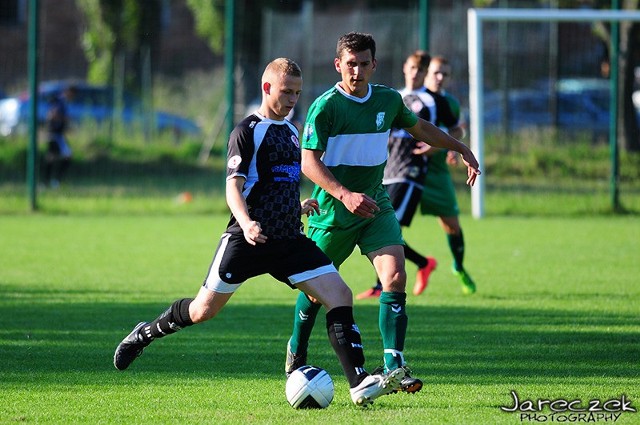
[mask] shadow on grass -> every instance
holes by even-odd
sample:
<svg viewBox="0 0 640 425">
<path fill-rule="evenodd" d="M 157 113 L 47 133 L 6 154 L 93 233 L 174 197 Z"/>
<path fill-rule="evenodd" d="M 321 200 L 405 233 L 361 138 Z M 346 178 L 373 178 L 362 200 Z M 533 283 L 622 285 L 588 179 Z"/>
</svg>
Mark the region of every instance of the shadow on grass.
<svg viewBox="0 0 640 425">
<path fill-rule="evenodd" d="M 561 311 L 553 310 L 412 306 L 405 354 L 416 374 L 431 382 L 498 383 L 516 379 L 520 382 L 542 382 L 549 378 L 575 379 L 588 378 L 639 378 L 638 351 L 640 319 L 636 316 L 596 312 L 588 316 L 579 316 L 569 310 Z M 11 303 L 3 302 L 0 324 L 0 368 L 4 382 L 18 385 L 25 382 L 59 383 L 60 375 L 75 372 L 77 382 L 94 382 L 98 373 L 109 380 L 124 376 L 113 368 L 112 357 L 115 347 L 139 320 L 152 320 L 168 305 L 99 302 L 64 304 L 57 293 L 56 300 L 47 300 L 46 295 L 38 301 L 13 299 Z M 176 374 L 181 376 L 238 377 L 245 376 L 275 378 L 283 377 L 284 351 L 291 327 L 294 305 L 236 305 L 232 302 L 213 320 L 154 342 L 126 373 L 134 373 L 137 379 L 153 380 Z M 374 368 L 381 357 L 381 345 L 377 327 L 378 306 L 356 305 L 356 313 L 363 335 L 369 370 Z M 326 338 L 323 316 L 316 321 L 309 363 L 321 365 L 339 376 L 341 370 Z"/>
</svg>

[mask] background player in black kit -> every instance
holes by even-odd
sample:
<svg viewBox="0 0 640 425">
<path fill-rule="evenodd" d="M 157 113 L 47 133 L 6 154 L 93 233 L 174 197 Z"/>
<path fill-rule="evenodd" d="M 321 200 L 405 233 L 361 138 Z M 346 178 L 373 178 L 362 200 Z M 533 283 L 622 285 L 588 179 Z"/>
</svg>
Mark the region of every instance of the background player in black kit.
<svg viewBox="0 0 640 425">
<path fill-rule="evenodd" d="M 353 319 L 351 292 L 328 257 L 302 231 L 301 215 L 318 212 L 318 202 L 312 199 L 300 202 L 300 147 L 297 128 L 285 118 L 296 104 L 302 89 L 301 71 L 296 63 L 286 58 L 279 58 L 268 64 L 262 77 L 262 102 L 260 108 L 237 125 L 230 136 L 228 147 L 226 197 L 232 215 L 227 228 L 221 238 L 206 278 L 195 299 L 187 298 L 177 300 L 163 313 L 152 322 L 140 322 L 117 347 L 114 356 L 114 366 L 120 370 L 126 369 L 143 351 L 154 340 L 176 332 L 182 328 L 214 318 L 243 282 L 252 277 L 267 274 L 319 300 L 326 307 L 327 333 L 349 383 L 352 401 L 357 405 L 366 406 L 379 396 L 398 390 L 405 373 L 401 367 L 384 375 L 371 375 L 364 370 L 364 357 L 359 330 Z"/>
</svg>

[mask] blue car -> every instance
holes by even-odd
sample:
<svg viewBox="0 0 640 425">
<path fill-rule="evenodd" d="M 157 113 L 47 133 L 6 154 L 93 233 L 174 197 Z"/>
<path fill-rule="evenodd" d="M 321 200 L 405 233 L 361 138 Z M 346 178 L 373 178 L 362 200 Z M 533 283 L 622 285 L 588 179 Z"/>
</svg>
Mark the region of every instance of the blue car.
<svg viewBox="0 0 640 425">
<path fill-rule="evenodd" d="M 557 114 L 553 114 L 551 109 L 552 101 L 547 84 L 535 89 L 517 89 L 509 91 L 508 100 L 508 128 L 513 131 L 521 130 L 527 128 L 540 128 L 557 126 L 558 129 L 571 132 L 588 131 L 597 136 L 607 136 L 609 127 L 609 86 L 607 80 L 597 79 L 576 79 L 562 79 L 557 82 L 553 91 L 554 101 L 557 108 Z M 491 93 L 486 96 L 484 113 L 485 125 L 491 129 L 503 125 L 502 120 L 503 114 L 501 96 L 497 93 Z"/>
<path fill-rule="evenodd" d="M 149 115 L 144 114 L 141 102 L 129 94 L 124 94 L 122 104 L 119 108 L 114 107 L 114 91 L 112 87 L 92 85 L 82 82 L 54 81 L 41 83 L 39 87 L 39 98 L 37 116 L 40 125 L 45 122 L 50 99 L 60 96 L 68 87 L 75 87 L 75 97 L 67 103 L 67 112 L 72 125 L 78 125 L 84 122 L 91 121 L 98 123 L 104 123 L 114 119 L 120 120 L 127 125 L 134 125 L 142 128 L 146 119 L 150 120 L 155 130 L 159 132 L 170 132 L 179 137 L 183 135 L 190 135 L 197 136 L 201 134 L 201 129 L 195 122 L 180 116 L 161 111 L 152 111 Z M 30 100 L 27 92 L 19 96 L 7 98 L 0 100 L 0 135 L 4 136 L 25 133 L 27 128 Z"/>
<path fill-rule="evenodd" d="M 527 128 L 540 128 L 556 126 L 561 130 L 574 131 L 589 131 L 596 135 L 606 135 L 609 128 L 609 92 L 595 91 L 570 92 L 558 90 L 555 99 L 558 114 L 554 115 L 551 108 L 552 102 L 548 92 L 537 90 L 511 90 L 508 97 L 508 118 L 507 125 L 510 130 L 521 130 Z M 491 94 L 486 98 L 484 116 L 486 126 L 490 128 L 498 127 L 503 121 L 502 102 L 499 95 Z"/>
</svg>

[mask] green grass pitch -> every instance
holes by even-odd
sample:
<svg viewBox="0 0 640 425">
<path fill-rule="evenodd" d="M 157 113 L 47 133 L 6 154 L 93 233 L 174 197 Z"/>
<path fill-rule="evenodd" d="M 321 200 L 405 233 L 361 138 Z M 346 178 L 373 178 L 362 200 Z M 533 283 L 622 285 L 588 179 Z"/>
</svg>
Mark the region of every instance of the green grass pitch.
<svg viewBox="0 0 640 425">
<path fill-rule="evenodd" d="M 267 276 L 246 282 L 216 319 L 155 342 L 126 372 L 116 371 L 111 362 L 115 347 L 138 321 L 153 319 L 175 299 L 196 294 L 227 219 L 226 215 L 45 215 L 2 215 L 0 219 L 0 424 L 33 423 L 60 424 L 244 424 L 248 423 L 297 424 L 405 424 L 516 424 L 530 422 L 519 413 L 502 412 L 500 406 L 512 406 L 511 390 L 525 400 L 579 400 L 586 406 L 590 400 L 608 401 L 625 397 L 635 409 L 640 408 L 640 220 L 631 216 L 548 218 L 489 217 L 481 220 L 461 216 L 467 244 L 466 265 L 479 287 L 475 296 L 463 296 L 450 268 L 451 260 L 444 235 L 433 218 L 418 217 L 404 235 L 415 248 L 436 257 L 440 261 L 423 296 L 408 295 L 409 329 L 404 353 L 415 374 L 425 381 L 424 389 L 416 395 L 396 394 L 380 398 L 368 409 L 355 408 L 348 395 L 348 387 L 326 337 L 324 318 L 320 317 L 313 335 L 310 362 L 328 370 L 336 383 L 336 397 L 327 410 L 299 412 L 289 407 L 284 396 L 284 350 L 291 326 L 296 293 Z M 369 371 L 380 363 L 382 352 L 377 323 L 377 300 L 356 301 L 355 316 L 363 335 Z M 340 270 L 356 294 L 373 283 L 373 269 L 357 252 Z M 622 424 L 640 423 L 640 414 L 626 411 L 615 422 Z M 408 263 L 408 290 L 413 286 L 415 267 Z M 569 421 L 569 412 L 558 412 L 553 419 Z"/>
</svg>

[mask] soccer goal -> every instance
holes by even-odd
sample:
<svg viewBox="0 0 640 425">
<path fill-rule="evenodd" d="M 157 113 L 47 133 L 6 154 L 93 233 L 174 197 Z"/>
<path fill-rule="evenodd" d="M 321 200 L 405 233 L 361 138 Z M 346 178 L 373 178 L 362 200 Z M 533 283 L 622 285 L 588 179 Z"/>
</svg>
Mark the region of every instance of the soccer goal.
<svg viewBox="0 0 640 425">
<path fill-rule="evenodd" d="M 478 159 L 481 170 L 484 170 L 484 144 L 485 130 L 483 109 L 485 104 L 483 81 L 483 23 L 490 22 L 617 22 L 627 21 L 636 22 L 640 21 L 640 12 L 626 10 L 618 11 L 572 9 L 550 10 L 540 9 L 468 9 L 468 46 L 469 78 L 469 101 L 470 139 L 471 147 Z M 480 218 L 484 216 L 484 204 L 485 178 L 480 178 L 472 189 L 472 213 L 475 218 Z M 617 114 L 616 108 L 611 108 L 609 114 Z"/>
</svg>

